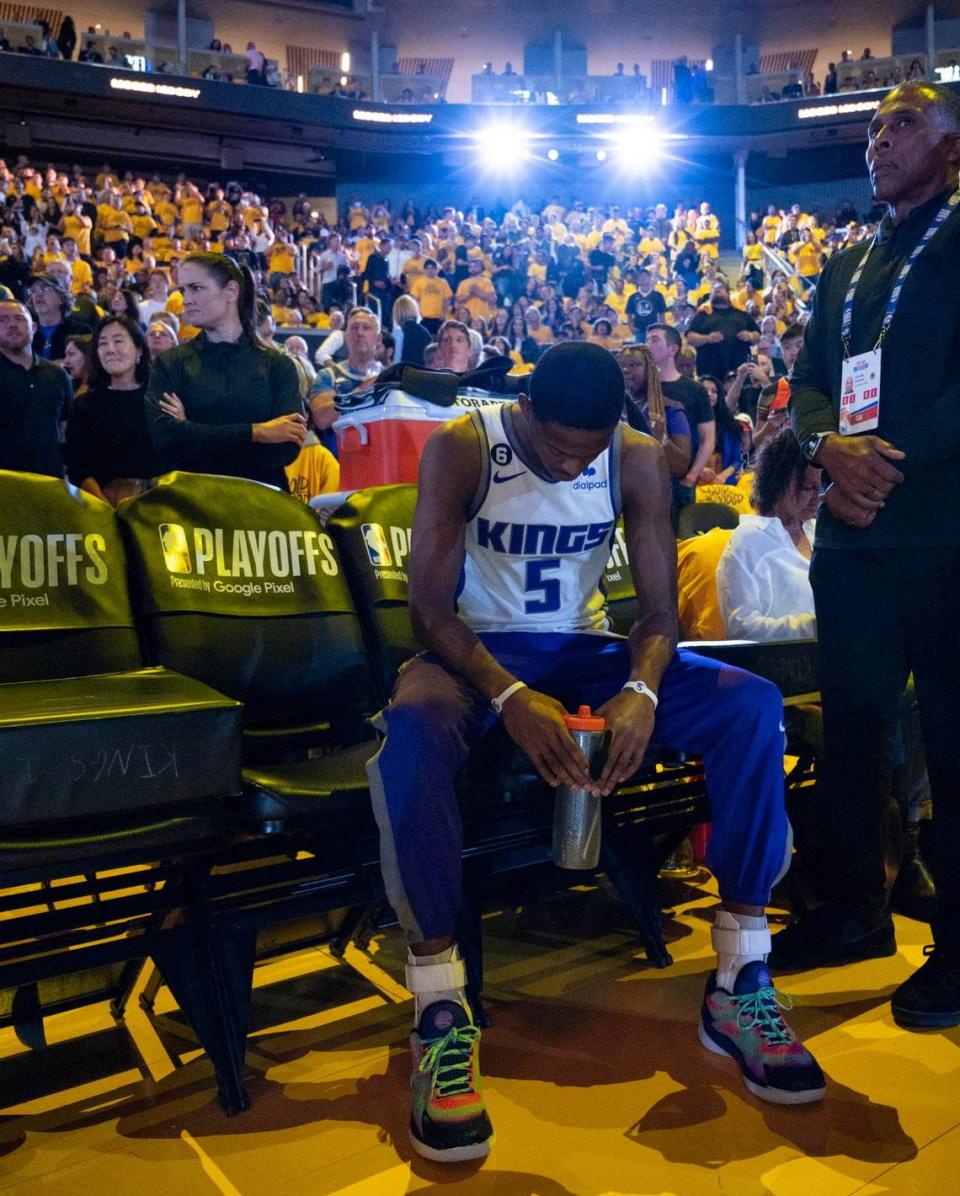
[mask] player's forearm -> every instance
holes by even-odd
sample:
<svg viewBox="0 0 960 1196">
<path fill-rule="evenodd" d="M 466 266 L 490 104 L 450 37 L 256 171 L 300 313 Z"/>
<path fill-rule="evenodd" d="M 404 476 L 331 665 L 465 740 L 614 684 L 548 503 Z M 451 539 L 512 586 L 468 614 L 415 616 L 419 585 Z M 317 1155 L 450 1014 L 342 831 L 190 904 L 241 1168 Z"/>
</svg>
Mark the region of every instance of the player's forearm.
<svg viewBox="0 0 960 1196">
<path fill-rule="evenodd" d="M 631 661 L 630 680 L 641 680 L 656 691 L 675 651 L 678 640 L 678 628 L 676 615 L 672 612 L 665 610 L 643 616 L 634 624 L 629 633 Z"/>
<path fill-rule="evenodd" d="M 471 686 L 488 699 L 495 697 L 512 684 L 517 679 L 495 659 L 472 630 L 451 610 L 431 606 L 425 607 L 413 605 L 411 609 L 411 619 L 414 632 L 420 643 L 450 668 L 462 676 Z"/>
</svg>

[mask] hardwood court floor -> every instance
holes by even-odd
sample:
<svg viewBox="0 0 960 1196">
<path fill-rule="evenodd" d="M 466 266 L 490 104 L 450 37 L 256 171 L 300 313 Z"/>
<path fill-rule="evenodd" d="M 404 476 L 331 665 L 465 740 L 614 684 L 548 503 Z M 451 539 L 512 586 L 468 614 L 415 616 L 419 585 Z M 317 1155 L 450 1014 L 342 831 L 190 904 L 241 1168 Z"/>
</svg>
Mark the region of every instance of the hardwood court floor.
<svg viewBox="0 0 960 1196">
<path fill-rule="evenodd" d="M 783 987 L 796 1001 L 791 1022 L 815 1051 L 830 1079 L 823 1104 L 794 1109 L 762 1104 L 746 1092 L 733 1065 L 705 1052 L 696 1040 L 695 1021 L 710 954 L 708 927 L 715 898 L 710 887 L 689 888 L 670 925 L 674 966 L 658 972 L 639 956 L 626 919 L 601 889 L 576 891 L 486 918 L 487 994 L 495 1026 L 484 1035 L 482 1066 L 498 1142 L 483 1167 L 441 1168 L 412 1156 L 406 1136 L 408 998 L 400 986 L 403 952 L 395 932 L 375 939 L 369 957 L 351 954 L 361 972 L 336 963 L 323 950 L 311 950 L 258 969 L 254 1026 L 248 1053 L 252 1110 L 231 1120 L 220 1113 L 207 1060 L 197 1051 L 163 991 L 154 1022 L 133 1006 L 126 1031 L 115 1029 L 103 1006 L 51 1019 L 49 1049 L 30 1055 L 5 1030 L 0 1036 L 0 1191 L 106 1196 L 255 1196 L 397 1196 L 410 1192 L 445 1192 L 475 1196 L 600 1196 L 626 1194 L 825 1196 L 956 1193 L 960 1188 L 960 1031 L 912 1035 L 894 1026 L 885 998 L 921 960 L 927 927 L 899 920 L 900 954 L 891 959 L 784 978 Z"/>
</svg>

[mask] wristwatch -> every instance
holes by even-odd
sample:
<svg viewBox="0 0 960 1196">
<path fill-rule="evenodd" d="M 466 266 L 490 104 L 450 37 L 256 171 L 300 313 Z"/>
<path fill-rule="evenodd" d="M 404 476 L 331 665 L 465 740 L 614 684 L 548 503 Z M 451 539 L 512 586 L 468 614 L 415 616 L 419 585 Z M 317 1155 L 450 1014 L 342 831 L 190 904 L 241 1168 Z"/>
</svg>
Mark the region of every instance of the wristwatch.
<svg viewBox="0 0 960 1196">
<path fill-rule="evenodd" d="M 824 441 L 834 433 L 828 432 L 814 432 L 804 438 L 800 445 L 802 453 L 810 463 L 815 463 L 815 459 Z"/>
<path fill-rule="evenodd" d="M 636 681 L 628 681 L 620 688 L 623 690 L 630 690 L 647 697 L 651 702 L 655 710 L 657 708 L 659 700 L 658 695 L 647 685 L 642 681 L 638 680 Z"/>
</svg>

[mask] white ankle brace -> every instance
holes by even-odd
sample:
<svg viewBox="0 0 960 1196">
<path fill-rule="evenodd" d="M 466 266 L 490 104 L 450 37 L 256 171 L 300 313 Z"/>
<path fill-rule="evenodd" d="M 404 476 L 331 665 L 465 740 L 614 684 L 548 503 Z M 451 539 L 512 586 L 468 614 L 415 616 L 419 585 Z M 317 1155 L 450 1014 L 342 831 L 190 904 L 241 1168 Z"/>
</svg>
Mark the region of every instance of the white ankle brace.
<svg viewBox="0 0 960 1196">
<path fill-rule="evenodd" d="M 417 956 L 408 950 L 408 962 L 406 968 L 406 988 L 415 995 L 415 1015 L 418 1022 L 423 1009 L 437 1000 L 451 1000 L 459 1003 L 469 1010 L 465 992 L 466 976 L 465 966 L 455 944 L 445 951 L 432 956 Z"/>
<path fill-rule="evenodd" d="M 771 948 L 771 938 L 765 915 L 757 917 L 732 913 L 724 908 L 716 911 L 714 926 L 711 933 L 713 946 L 718 955 L 717 982 L 721 988 L 731 992 L 739 969 L 749 962 L 765 959 Z"/>
</svg>

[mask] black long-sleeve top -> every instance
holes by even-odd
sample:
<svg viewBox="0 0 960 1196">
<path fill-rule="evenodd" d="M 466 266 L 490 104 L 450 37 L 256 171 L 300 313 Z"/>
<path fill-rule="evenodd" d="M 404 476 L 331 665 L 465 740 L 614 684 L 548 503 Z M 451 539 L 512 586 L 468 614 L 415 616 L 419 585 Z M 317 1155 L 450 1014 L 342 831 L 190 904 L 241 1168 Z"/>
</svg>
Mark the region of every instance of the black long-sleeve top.
<svg viewBox="0 0 960 1196">
<path fill-rule="evenodd" d="M 878 435 L 906 453 L 905 461 L 895 463 L 906 479 L 891 492 L 868 529 L 845 525 L 823 508 L 817 521 L 816 546 L 863 549 L 960 545 L 960 378 L 957 367 L 957 347 L 960 342 L 960 290 L 953 283 L 960 254 L 960 211 L 955 210 L 913 265 L 902 290 L 896 313 L 883 343 Z M 814 432 L 837 431 L 844 355 L 841 334 L 842 307 L 848 285 L 868 246 L 863 242 L 829 259 L 820 277 L 803 347 L 791 378 L 791 419 L 800 441 Z M 953 189 L 949 187 L 895 225 L 885 217 L 858 286 L 853 308 L 850 355 L 871 351 L 876 343 L 894 282 L 903 264 Z"/>
<path fill-rule="evenodd" d="M 79 484 L 91 476 L 102 486 L 118 478 L 154 478 L 164 471 L 148 430 L 145 405 L 145 385 L 132 390 L 112 389 L 106 385 L 99 385 L 76 399 L 67 424 L 64 453 L 67 475 L 72 482 Z"/>
<path fill-rule="evenodd" d="M 194 340 L 160 354 L 153 364 L 146 397 L 147 420 L 152 439 L 165 470 L 177 469 L 242 477 L 286 488 L 284 469 L 300 452 L 295 443 L 259 444 L 252 440 L 252 424 L 303 411 L 296 368 L 288 355 L 274 348 L 256 348 L 243 335 L 238 342 L 212 342 L 202 332 Z M 164 413 L 158 406 L 165 392 L 175 393 L 184 405 L 187 421 L 178 421 Z"/>
</svg>

